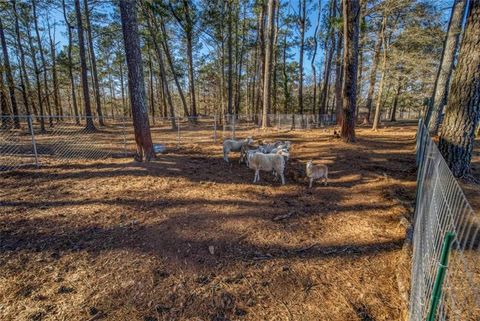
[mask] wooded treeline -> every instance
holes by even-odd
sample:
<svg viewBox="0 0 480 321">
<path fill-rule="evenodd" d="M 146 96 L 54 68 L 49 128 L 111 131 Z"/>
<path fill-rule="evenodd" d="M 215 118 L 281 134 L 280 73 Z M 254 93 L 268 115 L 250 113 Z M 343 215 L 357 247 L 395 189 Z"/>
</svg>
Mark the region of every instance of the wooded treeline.
<svg viewBox="0 0 480 321">
<path fill-rule="evenodd" d="M 341 97 L 343 49 L 342 0 L 256 1 L 232 0 L 228 1 L 146 0 L 136 2 L 149 112 L 153 116 L 185 116 L 235 114 L 256 115 L 262 113 L 332 113 L 341 111 Z M 6 97 L 3 113 L 46 115 L 79 115 L 86 114 L 111 116 L 129 114 L 125 56 L 123 46 L 119 8 L 115 2 L 91 0 L 10 0 L 2 3 L 0 17 L 9 60 L 2 56 L 2 92 Z M 424 107 L 426 98 L 430 97 L 441 52 L 445 27 L 442 23 L 442 13 L 433 1 L 405 0 L 377 0 L 361 2 L 357 112 L 364 119 L 373 120 L 373 110 L 379 103 L 384 113 L 396 117 L 392 110 L 417 110 Z M 9 78 L 13 77 L 13 94 Z"/>
<path fill-rule="evenodd" d="M 437 133 L 446 107 L 448 124 L 440 142 L 445 151 L 450 141 L 444 138 L 465 124 L 458 124 L 458 117 L 448 116 L 450 100 L 460 100 L 470 107 L 470 112 L 459 111 L 463 117 L 474 117 L 467 131 L 473 133 L 478 123 L 478 76 L 467 68 L 468 80 L 453 74 L 457 61 L 466 64 L 478 61 L 478 30 L 467 33 L 478 21 L 467 18 L 475 14 L 479 0 L 456 0 L 439 2 L 432 0 L 225 0 L 111 0 L 9 0 L 0 3 L 0 35 L 2 47 L 0 75 L 0 103 L 2 115 L 76 115 L 96 116 L 98 125 L 103 126 L 103 116 L 132 116 L 137 126 L 142 126 L 140 119 L 171 117 L 172 128 L 176 127 L 174 116 L 187 116 L 194 120 L 199 115 L 215 115 L 222 121 L 229 114 L 257 117 L 261 114 L 263 127 L 268 126 L 266 115 L 271 113 L 320 114 L 336 114 L 338 123 L 342 125 L 341 136 L 347 141 L 355 141 L 355 123 L 371 124 L 376 131 L 382 116 L 394 122 L 399 111 L 415 111 L 426 116 L 432 133 Z M 472 91 L 461 100 L 461 92 L 453 85 L 472 86 Z M 89 117 L 86 128 L 94 129 L 97 124 Z M 47 126 L 45 118 L 38 117 L 43 132 Z M 455 96 L 449 95 L 450 86 L 457 91 Z M 47 118 L 51 127 L 55 119 Z M 464 60 L 460 48 L 464 48 Z"/>
</svg>

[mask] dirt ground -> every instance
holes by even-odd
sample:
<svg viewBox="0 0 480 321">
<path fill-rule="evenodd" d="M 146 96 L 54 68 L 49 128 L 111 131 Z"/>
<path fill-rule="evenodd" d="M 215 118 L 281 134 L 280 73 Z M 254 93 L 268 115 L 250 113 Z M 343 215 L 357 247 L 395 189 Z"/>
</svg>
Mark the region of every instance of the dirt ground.
<svg viewBox="0 0 480 321">
<path fill-rule="evenodd" d="M 405 265 L 402 248 L 415 194 L 415 168 L 414 143 L 416 124 L 390 125 L 376 133 L 364 128 L 357 129 L 358 143 L 349 145 L 333 138 L 331 128 L 306 131 L 274 132 L 253 132 L 255 139 L 287 139 L 293 142 L 291 160 L 287 166 L 286 185 L 282 186 L 268 173 L 261 173 L 261 183 L 253 184 L 253 171 L 237 163 L 238 155 L 233 155 L 230 165 L 222 160 L 220 141 L 216 146 L 188 142 L 148 164 L 135 163 L 130 158 L 47 164 L 40 171 L 24 170 L 2 174 L 0 192 L 0 311 L 1 320 L 188 320 L 192 321 L 261 320 L 330 320 L 334 321 L 401 320 L 406 308 L 400 288 L 409 287 L 398 278 L 398 266 Z M 310 190 L 304 178 L 304 165 L 310 158 L 328 164 L 330 171 L 329 186 L 316 185 Z M 474 162 L 475 173 L 480 173 L 480 154 L 476 152 Z M 478 195 L 478 187 L 467 187 L 467 195 Z M 239 131 L 238 136 L 253 134 Z"/>
</svg>

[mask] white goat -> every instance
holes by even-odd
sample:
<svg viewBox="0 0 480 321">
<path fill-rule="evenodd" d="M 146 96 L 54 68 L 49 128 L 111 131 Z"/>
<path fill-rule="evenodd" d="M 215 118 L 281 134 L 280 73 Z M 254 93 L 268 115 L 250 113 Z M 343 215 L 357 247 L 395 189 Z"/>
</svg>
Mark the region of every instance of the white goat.
<svg viewBox="0 0 480 321">
<path fill-rule="evenodd" d="M 260 171 L 275 171 L 275 173 L 280 175 L 283 186 L 285 183 L 284 173 L 285 165 L 284 152 L 282 151 L 277 154 L 264 154 L 259 152 L 253 153 L 248 154 L 248 167 L 255 170 L 255 174 L 253 182 L 255 183 L 260 180 Z"/>
<path fill-rule="evenodd" d="M 276 141 L 278 142 L 264 144 L 260 146 L 261 151 L 266 154 L 273 152 L 271 151 L 273 150 L 283 144 L 284 143 L 280 141 Z"/>
<path fill-rule="evenodd" d="M 318 179 L 322 179 L 324 185 L 327 185 L 328 177 L 328 168 L 326 165 L 322 164 L 314 165 L 312 160 L 311 160 L 307 162 L 306 167 L 306 172 L 307 176 L 310 180 L 309 184 L 309 188 L 311 188 L 314 181 Z"/>
<path fill-rule="evenodd" d="M 252 143 L 253 143 L 253 141 L 252 137 L 249 137 L 243 140 L 238 140 L 228 139 L 223 142 L 223 149 L 224 159 L 227 163 L 229 162 L 228 155 L 230 152 L 235 151 L 240 152 L 243 145 L 248 145 Z"/>
</svg>

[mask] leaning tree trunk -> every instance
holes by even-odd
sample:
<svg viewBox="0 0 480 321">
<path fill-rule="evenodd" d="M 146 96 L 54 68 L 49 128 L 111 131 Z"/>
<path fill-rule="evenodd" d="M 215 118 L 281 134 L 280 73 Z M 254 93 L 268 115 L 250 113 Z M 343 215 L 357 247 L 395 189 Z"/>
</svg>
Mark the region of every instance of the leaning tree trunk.
<svg viewBox="0 0 480 321">
<path fill-rule="evenodd" d="M 462 26 L 466 4 L 466 0 L 455 0 L 452 10 L 447 33 L 445 40 L 440 64 L 435 83 L 433 92 L 426 117 L 425 122 L 428 127 L 431 134 L 436 136 L 440 125 L 441 115 L 447 100 L 448 90 L 450 79 L 453 69 L 455 59 L 455 55 L 458 47 L 459 37 L 462 30 Z"/>
<path fill-rule="evenodd" d="M 166 74 L 163 57 L 161 50 L 154 33 L 152 27 L 150 17 L 154 23 L 156 22 L 155 18 L 145 11 L 146 18 L 147 24 L 157 57 L 160 70 L 160 75 L 162 82 L 162 89 L 165 94 L 164 98 L 168 101 L 168 104 L 170 113 L 172 129 L 173 130 L 177 129 L 177 125 L 175 119 L 175 113 L 172 99 L 166 76 Z M 165 39 L 163 43 L 165 45 L 163 46 L 166 56 L 169 61 L 174 78 L 178 89 L 179 84 L 175 75 L 172 62 L 169 57 L 169 49 L 167 43 L 167 39 Z M 185 100 L 183 96 L 183 92 L 179 91 L 187 117 L 189 116 L 187 106 Z M 166 35 L 165 31 L 163 27 L 163 21 L 161 21 L 162 31 Z M 165 112 L 166 115 L 166 109 Z"/>
<path fill-rule="evenodd" d="M 18 110 L 15 93 L 15 84 L 12 73 L 9 57 L 7 45 L 5 37 L 3 25 L 0 18 L 0 36 L 3 54 L 4 60 L 4 66 L 7 78 L 9 92 L 11 105 L 14 118 L 14 124 L 15 128 L 20 128 L 20 124 L 18 116 Z"/>
<path fill-rule="evenodd" d="M 96 105 L 97 114 L 99 118 L 99 124 L 104 127 L 103 111 L 102 113 L 100 94 L 100 90 L 98 78 L 97 64 L 96 59 L 93 43 L 93 38 L 90 20 L 90 14 L 88 6 L 88 0 L 84 0 L 85 19 L 87 35 L 89 50 L 91 58 L 92 69 L 92 73 L 94 89 Z"/>
<path fill-rule="evenodd" d="M 87 67 L 85 50 L 84 35 L 83 25 L 82 21 L 81 10 L 79 0 L 75 0 L 75 7 L 77 23 L 79 48 L 81 68 L 81 77 L 83 93 L 83 98 L 85 111 L 86 121 L 86 130 L 95 130 L 95 128 L 92 117 L 91 106 L 88 86 Z"/>
<path fill-rule="evenodd" d="M 275 11 L 275 0 L 269 0 L 268 5 L 268 14 L 267 33 L 265 57 L 264 70 L 264 83 L 263 102 L 262 125 L 262 129 L 266 129 L 268 125 L 267 120 L 268 122 L 268 110 L 270 109 L 271 99 L 270 91 L 271 87 L 271 83 L 270 79 L 271 73 L 271 67 L 273 55 L 274 28 L 274 23 L 275 19 L 274 15 Z"/>
<path fill-rule="evenodd" d="M 163 18 L 160 18 L 160 27 L 162 36 L 160 41 L 166 57 L 168 65 L 169 65 L 171 72 L 173 78 L 179 95 L 181 100 L 185 116 L 189 117 L 190 115 L 184 93 L 181 85 L 178 78 L 177 73 L 175 70 L 173 58 L 172 58 L 170 49 L 169 44 L 168 34 L 166 30 L 165 25 Z M 147 14 L 147 25 L 149 22 L 149 16 L 156 30 L 158 30 L 158 23 L 155 17 Z M 149 28 L 152 32 L 151 36 L 153 41 L 157 41 L 153 33 L 152 27 L 150 24 Z"/>
<path fill-rule="evenodd" d="M 329 5 L 329 14 L 327 18 L 328 25 L 325 42 L 325 59 L 323 75 L 323 85 L 322 89 L 320 93 L 319 106 L 319 116 L 326 113 L 328 111 L 327 104 L 330 78 L 331 70 L 333 55 L 333 51 L 335 47 L 335 38 L 332 31 L 332 25 L 331 23 L 332 19 L 335 15 L 335 7 L 334 9 L 335 2 L 331 1 Z M 329 43 L 331 43 L 330 49 L 329 47 Z"/>
<path fill-rule="evenodd" d="M 480 0 L 472 0 L 470 3 L 471 7 L 467 17 L 466 24 L 459 52 L 458 62 L 452 82 L 446 110 L 444 122 L 439 141 L 439 149 L 453 173 L 457 177 L 462 177 L 469 174 L 475 134 L 480 118 L 480 31 Z"/>
<path fill-rule="evenodd" d="M 119 0 L 120 7 L 123 35 L 128 71 L 128 82 L 135 136 L 137 146 L 137 150 L 135 158 L 138 161 L 149 161 L 154 155 L 151 135 L 148 117 L 148 111 L 146 102 L 146 98 L 142 60 L 135 4 L 135 0 Z"/>
<path fill-rule="evenodd" d="M 359 26 L 359 22 L 360 0 L 352 0 L 350 1 L 345 1 L 343 8 L 344 26 L 343 25 L 344 35 L 343 74 L 343 84 L 342 88 L 343 98 L 343 114 L 342 125 L 340 134 L 344 141 L 349 142 L 355 142 L 355 123 L 356 101 L 356 88 L 358 65 Z"/>
</svg>

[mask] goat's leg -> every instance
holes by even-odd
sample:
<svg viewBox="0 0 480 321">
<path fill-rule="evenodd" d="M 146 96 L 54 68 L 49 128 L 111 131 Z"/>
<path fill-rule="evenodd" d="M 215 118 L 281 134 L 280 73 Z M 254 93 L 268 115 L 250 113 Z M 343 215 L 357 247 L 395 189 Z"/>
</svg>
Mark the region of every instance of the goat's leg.
<svg viewBox="0 0 480 321">
<path fill-rule="evenodd" d="M 228 149 L 224 147 L 223 150 L 224 157 L 223 157 L 225 162 L 229 163 L 227 162 L 229 162 L 228 155 L 229 151 Z"/>
<path fill-rule="evenodd" d="M 313 178 L 310 178 L 309 188 L 312 188 L 313 180 Z"/>
<path fill-rule="evenodd" d="M 282 173 L 280 173 L 282 184 L 283 185 L 285 185 L 285 181 L 284 174 Z"/>
</svg>

